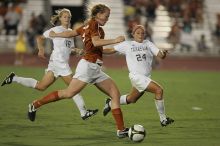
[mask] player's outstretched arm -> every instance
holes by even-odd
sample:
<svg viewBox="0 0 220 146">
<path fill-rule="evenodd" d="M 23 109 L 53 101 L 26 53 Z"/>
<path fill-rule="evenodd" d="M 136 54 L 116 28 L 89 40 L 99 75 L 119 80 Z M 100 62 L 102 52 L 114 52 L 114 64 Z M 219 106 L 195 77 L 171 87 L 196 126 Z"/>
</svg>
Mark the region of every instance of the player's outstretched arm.
<svg viewBox="0 0 220 146">
<path fill-rule="evenodd" d="M 50 31 L 49 36 L 52 37 L 61 37 L 65 38 L 74 37 L 78 35 L 80 35 L 74 30 L 70 31 L 66 31 L 59 33 L 55 33 L 54 31 Z"/>
<path fill-rule="evenodd" d="M 103 51 L 104 54 L 113 54 L 117 52 L 114 48 L 104 48 Z"/>
<path fill-rule="evenodd" d="M 125 39 L 125 37 L 124 36 L 120 36 L 114 39 L 100 39 L 100 37 L 99 36 L 96 36 L 92 37 L 92 42 L 95 47 L 97 47 L 109 45 L 119 43 L 124 41 Z"/>
</svg>

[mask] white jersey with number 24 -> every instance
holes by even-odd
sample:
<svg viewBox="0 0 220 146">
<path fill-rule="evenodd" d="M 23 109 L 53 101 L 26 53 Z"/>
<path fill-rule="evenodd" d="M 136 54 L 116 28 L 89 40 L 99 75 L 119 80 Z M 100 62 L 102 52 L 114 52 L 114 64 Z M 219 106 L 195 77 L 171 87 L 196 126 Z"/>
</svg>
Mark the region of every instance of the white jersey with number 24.
<svg viewBox="0 0 220 146">
<path fill-rule="evenodd" d="M 138 74 L 148 76 L 150 76 L 150 73 L 152 69 L 152 66 L 153 56 L 155 56 L 158 54 L 159 50 L 153 43 L 147 40 L 145 40 L 141 43 L 139 43 L 135 41 L 125 41 L 119 44 L 114 46 L 114 49 L 119 52 L 126 55 L 126 60 L 129 72 L 133 74 Z"/>
</svg>

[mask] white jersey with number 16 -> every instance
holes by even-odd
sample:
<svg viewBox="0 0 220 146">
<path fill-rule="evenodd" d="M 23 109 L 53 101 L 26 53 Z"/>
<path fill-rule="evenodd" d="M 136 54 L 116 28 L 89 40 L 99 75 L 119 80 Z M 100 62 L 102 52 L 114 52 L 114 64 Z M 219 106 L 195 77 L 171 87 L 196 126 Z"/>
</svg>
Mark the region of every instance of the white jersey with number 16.
<svg viewBox="0 0 220 146">
<path fill-rule="evenodd" d="M 51 55 L 50 60 L 62 62 L 67 62 L 69 61 L 69 57 L 71 52 L 71 48 L 75 47 L 74 46 L 74 42 L 73 38 L 67 38 L 55 37 L 53 38 L 49 37 L 49 35 L 50 31 L 54 31 L 56 33 L 60 33 L 65 31 L 72 30 L 69 28 L 67 29 L 62 26 L 58 26 L 54 27 L 48 30 L 43 33 L 44 37 L 51 39 L 53 42 L 53 50 Z"/>
</svg>

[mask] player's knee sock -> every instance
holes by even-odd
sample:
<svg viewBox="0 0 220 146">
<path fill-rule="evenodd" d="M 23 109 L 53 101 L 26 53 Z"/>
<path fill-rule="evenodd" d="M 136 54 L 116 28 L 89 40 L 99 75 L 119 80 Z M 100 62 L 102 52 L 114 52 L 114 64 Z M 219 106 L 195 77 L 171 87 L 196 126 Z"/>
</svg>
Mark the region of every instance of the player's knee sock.
<svg viewBox="0 0 220 146">
<path fill-rule="evenodd" d="M 28 87 L 35 88 L 36 85 L 38 81 L 32 78 L 27 78 L 15 76 L 13 77 L 13 81 L 18 83 L 24 86 Z"/>
<path fill-rule="evenodd" d="M 115 120 L 117 127 L 118 130 L 122 130 L 125 129 L 123 118 L 123 115 L 120 108 L 115 108 L 117 109 L 112 109 L 112 114 Z"/>
<path fill-rule="evenodd" d="M 120 104 L 123 105 L 128 104 L 127 101 L 127 95 L 122 95 L 120 98 Z"/>
<path fill-rule="evenodd" d="M 123 105 L 128 104 L 127 101 L 127 95 L 122 95 L 120 98 L 120 104 Z M 110 107 L 111 105 L 111 100 L 109 103 Z"/>
<path fill-rule="evenodd" d="M 86 109 L 85 104 L 83 98 L 80 94 L 78 94 L 73 97 L 72 98 L 78 108 L 82 117 L 83 116 L 86 114 Z"/>
<path fill-rule="evenodd" d="M 160 121 L 162 121 L 166 119 L 165 111 L 164 100 L 163 99 L 161 100 L 155 100 L 156 109 L 157 109 L 160 119 Z"/>
<path fill-rule="evenodd" d="M 35 108 L 36 109 L 43 105 L 48 103 L 53 102 L 60 100 L 60 99 L 58 95 L 58 91 L 55 91 L 42 98 L 38 100 L 35 100 L 33 103 L 33 104 Z"/>
</svg>

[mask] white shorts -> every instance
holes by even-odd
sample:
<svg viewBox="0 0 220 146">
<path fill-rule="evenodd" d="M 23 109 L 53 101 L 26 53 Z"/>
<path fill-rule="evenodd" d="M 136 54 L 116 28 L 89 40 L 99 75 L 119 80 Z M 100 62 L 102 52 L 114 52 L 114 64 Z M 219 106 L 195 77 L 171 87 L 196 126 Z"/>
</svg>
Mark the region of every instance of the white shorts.
<svg viewBox="0 0 220 146">
<path fill-rule="evenodd" d="M 110 78 L 110 77 L 101 70 L 101 66 L 95 63 L 93 63 L 89 62 L 84 59 L 81 59 L 78 64 L 76 69 L 75 74 L 73 77 L 73 78 L 77 78 L 77 79 L 87 83 L 89 83 L 93 84 L 98 83 Z"/>
<path fill-rule="evenodd" d="M 48 68 L 44 71 L 46 72 L 51 71 L 55 74 L 54 75 L 56 78 L 60 76 L 67 76 L 72 74 L 72 71 L 68 63 L 64 62 L 62 62 L 54 61 L 50 60 L 48 66 Z"/>
<path fill-rule="evenodd" d="M 144 75 L 136 74 L 129 73 L 129 77 L 132 85 L 134 87 L 140 92 L 141 92 L 145 91 L 152 80 L 151 79 L 151 78 Z"/>
</svg>

